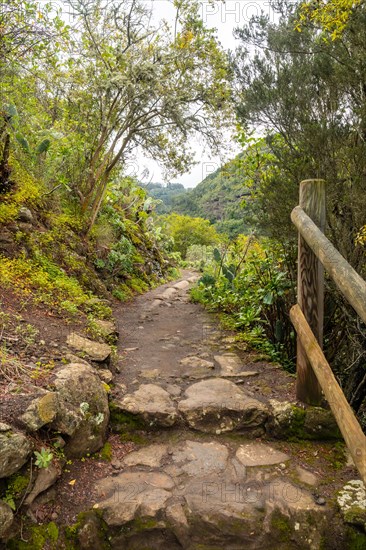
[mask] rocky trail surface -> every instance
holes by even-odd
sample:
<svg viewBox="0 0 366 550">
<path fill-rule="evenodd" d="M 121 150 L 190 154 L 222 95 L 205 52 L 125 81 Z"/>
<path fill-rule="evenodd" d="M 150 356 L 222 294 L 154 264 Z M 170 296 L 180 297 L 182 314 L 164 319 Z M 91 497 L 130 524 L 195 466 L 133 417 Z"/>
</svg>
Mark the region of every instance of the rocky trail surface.
<svg viewBox="0 0 366 550">
<path fill-rule="evenodd" d="M 128 418 L 135 429 L 147 434 L 148 443 L 116 463 L 114 473 L 98 482 L 95 509 L 101 511 L 109 530 L 113 548 L 185 548 L 189 549 L 296 548 L 342 548 L 345 530 L 334 505 L 335 490 L 356 474 L 350 464 L 337 473 L 332 469 L 333 443 L 324 443 L 324 439 L 337 439 L 338 434 L 333 418 L 328 411 L 310 408 L 306 411 L 294 404 L 294 377 L 237 343 L 234 335 L 220 328 L 216 318 L 189 301 L 188 289 L 198 279 L 196 274 L 187 272 L 180 282 L 162 287 L 136 299 L 129 307 L 122 306 L 116 313 L 119 325 L 119 369 L 113 401 L 115 429 Z"/>
<path fill-rule="evenodd" d="M 187 270 L 180 281 L 162 286 L 114 309 L 116 325 L 101 321 L 100 328 L 106 336 L 119 334 L 116 357 L 110 363 L 111 347 L 73 331 L 58 346 L 69 363 L 56 369 L 53 392 L 42 391 L 31 401 L 23 400 L 20 418 L 30 429 L 39 430 L 48 425 L 63 435 L 67 462 L 41 469 L 25 502 L 28 518 L 44 526 L 40 546 L 26 541 L 24 548 L 138 549 L 155 550 L 164 548 L 193 550 L 238 549 L 325 549 L 362 548 L 366 524 L 365 491 L 341 442 L 334 420 L 329 410 L 302 406 L 294 399 L 294 376 L 247 348 L 234 334 L 220 328 L 217 318 L 189 300 L 189 289 L 199 276 Z M 10 476 L 29 458 L 32 441 L 3 422 L 0 426 L 0 437 L 9 446 L 2 469 Z M 9 508 L 0 503 L 0 524 L 11 523 Z M 54 540 L 48 532 L 51 520 L 62 534 Z M 10 423 L 13 397 L 3 419 Z"/>
</svg>

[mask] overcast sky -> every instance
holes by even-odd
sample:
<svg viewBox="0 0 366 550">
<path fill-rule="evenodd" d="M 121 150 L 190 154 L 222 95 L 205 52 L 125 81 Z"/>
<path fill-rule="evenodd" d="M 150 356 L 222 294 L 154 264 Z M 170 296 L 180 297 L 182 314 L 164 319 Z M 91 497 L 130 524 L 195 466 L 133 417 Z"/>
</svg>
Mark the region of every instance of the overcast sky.
<svg viewBox="0 0 366 550">
<path fill-rule="evenodd" d="M 258 15 L 263 11 L 272 18 L 273 14 L 270 2 L 263 0 L 228 0 L 224 2 L 215 0 L 214 4 L 207 1 L 200 2 L 201 8 L 201 17 L 208 28 L 217 28 L 217 36 L 223 47 L 227 50 L 234 50 L 238 43 L 233 36 L 234 28 L 242 26 L 254 15 Z M 205 150 L 204 145 L 197 141 L 191 142 L 196 154 L 198 164 L 192 167 L 190 171 L 174 179 L 175 182 L 180 182 L 186 187 L 194 187 L 203 179 L 222 165 L 229 158 L 233 158 L 239 151 L 239 147 L 227 135 L 227 144 L 232 151 L 226 158 L 212 157 L 209 150 Z M 163 175 L 162 171 L 157 163 L 140 155 L 132 165 L 131 170 L 142 174 L 144 167 L 149 172 L 147 176 L 142 178 L 145 182 L 163 182 Z M 152 1 L 157 19 L 165 18 L 169 21 L 174 21 L 174 9 L 168 0 L 144 0 L 148 2 Z"/>
</svg>

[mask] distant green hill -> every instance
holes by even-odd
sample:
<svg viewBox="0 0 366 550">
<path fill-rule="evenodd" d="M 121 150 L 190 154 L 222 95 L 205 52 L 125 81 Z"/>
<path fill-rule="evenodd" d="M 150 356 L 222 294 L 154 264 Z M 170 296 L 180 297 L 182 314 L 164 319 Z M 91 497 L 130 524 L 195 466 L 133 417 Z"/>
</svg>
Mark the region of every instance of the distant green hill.
<svg viewBox="0 0 366 550">
<path fill-rule="evenodd" d="M 145 185 L 140 184 L 148 193 L 152 198 L 163 201 L 158 205 L 156 210 L 158 214 L 163 214 L 172 212 L 172 202 L 175 197 L 179 195 L 185 196 L 186 191 L 185 187 L 179 183 L 172 183 L 165 185 L 161 183 L 149 183 Z"/>
<path fill-rule="evenodd" d="M 249 233 L 253 223 L 249 216 L 251 191 L 247 186 L 244 168 L 244 155 L 243 153 L 208 176 L 193 189 L 177 195 L 173 198 L 171 204 L 172 210 L 178 213 L 207 218 L 215 225 L 218 231 L 227 233 L 233 238 L 240 233 Z"/>
</svg>

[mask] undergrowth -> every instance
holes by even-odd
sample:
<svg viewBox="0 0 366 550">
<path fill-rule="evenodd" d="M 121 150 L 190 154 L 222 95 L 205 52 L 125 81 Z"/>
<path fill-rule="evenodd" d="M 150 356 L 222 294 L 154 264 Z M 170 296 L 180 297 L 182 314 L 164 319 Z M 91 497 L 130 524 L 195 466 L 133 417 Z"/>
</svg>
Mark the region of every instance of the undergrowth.
<svg viewBox="0 0 366 550">
<path fill-rule="evenodd" d="M 252 238 L 241 236 L 235 241 L 220 250 L 216 248 L 213 252 L 213 258 L 205 267 L 202 277 L 191 291 L 191 301 L 203 303 L 209 310 L 220 313 L 220 318 L 225 327 L 239 332 L 242 341 L 266 354 L 271 360 L 279 362 L 288 370 L 294 370 L 293 359 L 295 355 L 295 335 L 289 319 L 288 311 L 294 300 L 294 288 L 287 268 L 283 251 L 272 242 L 265 240 L 258 241 Z"/>
</svg>

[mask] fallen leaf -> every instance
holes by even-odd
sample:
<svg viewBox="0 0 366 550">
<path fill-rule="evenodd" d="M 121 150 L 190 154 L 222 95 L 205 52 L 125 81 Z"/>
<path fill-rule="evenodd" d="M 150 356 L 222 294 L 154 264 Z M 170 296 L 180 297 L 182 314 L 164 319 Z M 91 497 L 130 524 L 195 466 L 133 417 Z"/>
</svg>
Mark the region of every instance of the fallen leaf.
<svg viewBox="0 0 366 550">
<path fill-rule="evenodd" d="M 70 481 L 69 484 L 70 485 L 72 486 L 75 485 L 76 481 L 76 479 L 74 479 Z"/>
</svg>

